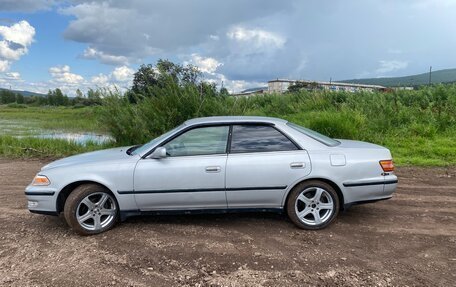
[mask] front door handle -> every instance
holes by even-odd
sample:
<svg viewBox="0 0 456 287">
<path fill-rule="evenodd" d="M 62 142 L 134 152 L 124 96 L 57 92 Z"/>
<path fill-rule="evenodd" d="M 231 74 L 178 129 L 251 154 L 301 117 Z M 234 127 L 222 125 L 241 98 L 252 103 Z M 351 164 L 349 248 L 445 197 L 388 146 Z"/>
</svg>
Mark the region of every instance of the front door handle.
<svg viewBox="0 0 456 287">
<path fill-rule="evenodd" d="M 221 167 L 219 166 L 209 166 L 205 168 L 206 172 L 211 173 L 217 173 L 221 171 Z"/>
<path fill-rule="evenodd" d="M 290 167 L 295 169 L 299 168 L 303 168 L 305 167 L 305 163 L 303 162 L 294 162 L 290 164 Z"/>
</svg>

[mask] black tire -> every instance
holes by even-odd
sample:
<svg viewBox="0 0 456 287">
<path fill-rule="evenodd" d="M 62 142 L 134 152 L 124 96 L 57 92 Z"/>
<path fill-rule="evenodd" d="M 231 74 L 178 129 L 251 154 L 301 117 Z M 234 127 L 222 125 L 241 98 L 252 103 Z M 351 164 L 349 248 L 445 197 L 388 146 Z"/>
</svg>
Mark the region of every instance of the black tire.
<svg viewBox="0 0 456 287">
<path fill-rule="evenodd" d="M 339 212 L 340 207 L 339 198 L 336 192 L 332 186 L 324 182 L 316 180 L 311 180 L 299 184 L 295 186 L 288 197 L 286 205 L 287 209 L 287 213 L 291 221 L 298 227 L 302 229 L 313 230 L 323 229 L 332 223 L 336 218 Z M 320 198 L 316 199 L 317 194 L 320 194 Z"/>
<path fill-rule="evenodd" d="M 64 216 L 67 223 L 73 230 L 81 235 L 90 235 L 102 233 L 112 228 L 117 223 L 119 211 L 117 201 L 111 192 L 102 186 L 94 184 L 85 184 L 79 186 L 72 191 L 65 202 L 64 209 Z"/>
</svg>

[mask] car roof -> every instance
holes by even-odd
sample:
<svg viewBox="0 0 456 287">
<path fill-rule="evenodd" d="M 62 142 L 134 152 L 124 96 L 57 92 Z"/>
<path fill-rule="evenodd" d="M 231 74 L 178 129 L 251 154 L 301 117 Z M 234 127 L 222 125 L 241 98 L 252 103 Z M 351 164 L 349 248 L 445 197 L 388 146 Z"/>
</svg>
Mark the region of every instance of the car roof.
<svg viewBox="0 0 456 287">
<path fill-rule="evenodd" d="M 190 119 L 185 122 L 186 125 L 202 124 L 209 123 L 232 123 L 253 122 L 266 123 L 279 124 L 283 124 L 288 122 L 282 119 L 270 117 L 252 116 L 214 116 L 212 117 L 205 117 Z"/>
</svg>

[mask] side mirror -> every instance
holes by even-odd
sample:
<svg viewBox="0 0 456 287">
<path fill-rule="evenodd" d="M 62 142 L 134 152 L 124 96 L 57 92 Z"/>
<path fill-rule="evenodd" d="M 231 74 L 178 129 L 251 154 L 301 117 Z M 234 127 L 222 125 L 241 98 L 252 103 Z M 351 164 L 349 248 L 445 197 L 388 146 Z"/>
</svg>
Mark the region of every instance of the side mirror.
<svg viewBox="0 0 456 287">
<path fill-rule="evenodd" d="M 150 158 L 157 159 L 159 159 L 167 157 L 166 147 L 159 147 L 154 150 L 155 151 L 151 154 Z"/>
</svg>

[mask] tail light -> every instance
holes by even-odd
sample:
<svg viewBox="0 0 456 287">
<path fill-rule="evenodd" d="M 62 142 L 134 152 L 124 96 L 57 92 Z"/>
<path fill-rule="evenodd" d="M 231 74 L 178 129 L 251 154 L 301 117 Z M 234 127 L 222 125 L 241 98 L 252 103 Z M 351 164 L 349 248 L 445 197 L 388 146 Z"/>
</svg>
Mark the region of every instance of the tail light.
<svg viewBox="0 0 456 287">
<path fill-rule="evenodd" d="M 394 171 L 394 167 L 393 160 L 382 160 L 379 162 L 384 172 L 390 172 Z"/>
</svg>

